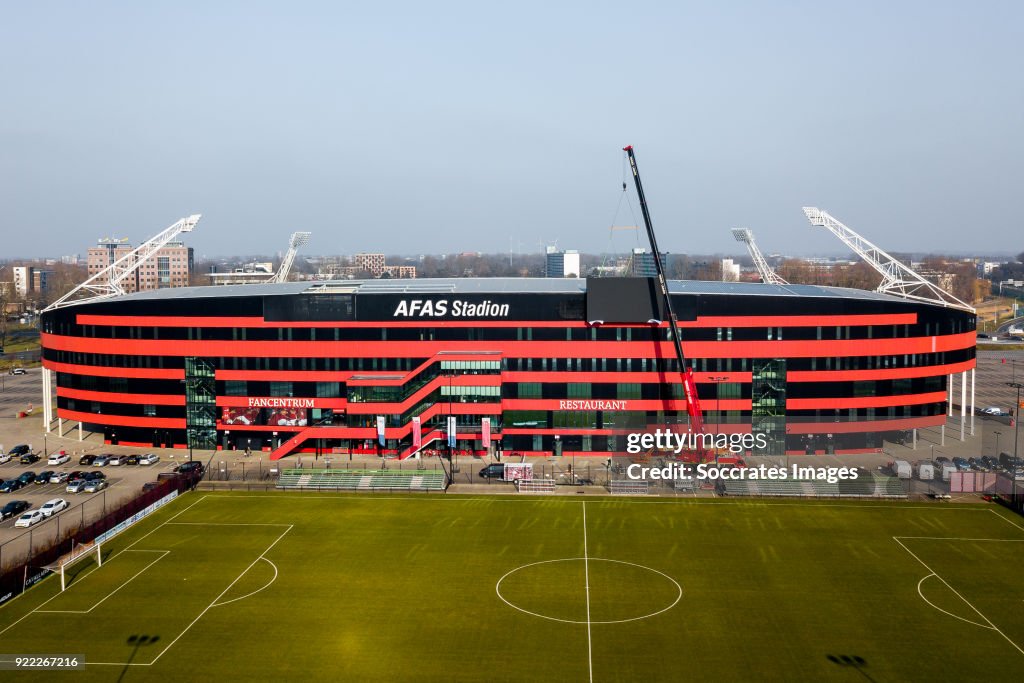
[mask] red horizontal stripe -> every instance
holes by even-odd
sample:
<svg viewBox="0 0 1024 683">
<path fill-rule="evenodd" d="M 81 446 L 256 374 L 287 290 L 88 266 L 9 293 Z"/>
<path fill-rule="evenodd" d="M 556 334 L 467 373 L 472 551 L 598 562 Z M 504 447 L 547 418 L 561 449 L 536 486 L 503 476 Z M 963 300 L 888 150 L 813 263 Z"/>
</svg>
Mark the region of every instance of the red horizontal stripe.
<svg viewBox="0 0 1024 683">
<path fill-rule="evenodd" d="M 111 377 L 145 378 L 152 379 L 184 379 L 184 369 L 143 368 L 129 368 L 73 364 L 56 362 L 44 359 L 43 364 L 47 368 L 58 372 L 79 375 Z"/>
<path fill-rule="evenodd" d="M 650 371 L 642 372 L 597 371 L 508 371 L 501 374 L 503 382 L 556 382 L 568 383 L 573 382 L 596 383 L 636 383 L 681 384 L 680 372 L 672 373 Z M 735 383 L 750 383 L 752 379 L 752 372 L 694 372 L 694 378 L 697 383 L 715 384 L 724 382 Z"/>
<path fill-rule="evenodd" d="M 976 366 L 976 359 L 944 365 L 858 370 L 830 371 L 826 370 L 806 371 L 789 371 L 786 378 L 790 382 L 827 382 L 902 379 L 921 377 L 943 376 L 972 369 Z"/>
<path fill-rule="evenodd" d="M 185 395 L 147 394 L 110 392 L 76 389 L 64 387 L 57 387 L 57 395 L 69 398 L 95 401 L 117 403 L 181 406 L 185 405 Z"/>
<path fill-rule="evenodd" d="M 941 425 L 946 422 L 945 414 L 931 416 L 895 419 L 881 419 L 852 422 L 845 421 L 836 423 L 822 422 L 812 422 L 804 423 L 788 422 L 786 428 L 787 434 L 815 434 L 877 432 L 904 430 Z"/>
<path fill-rule="evenodd" d="M 42 333 L 43 348 L 90 353 L 112 353 L 149 356 L 301 357 L 394 357 L 399 358 L 431 356 L 443 351 L 470 352 L 484 349 L 498 351 L 509 357 L 573 358 L 577 357 L 626 358 L 649 356 L 672 357 L 675 350 L 670 342 L 560 341 L 448 341 L 371 341 L 350 342 L 167 340 L 118 340 L 72 337 Z M 975 347 L 974 332 L 953 335 L 901 339 L 774 341 L 684 342 L 684 351 L 689 358 L 743 357 L 754 358 L 888 355 L 937 352 Z"/>
<path fill-rule="evenodd" d="M 157 428 L 184 429 L 186 425 L 184 418 L 169 418 L 126 416 L 107 414 L 95 414 L 58 408 L 57 413 L 58 417 L 73 420 L 84 423 L 91 423 L 118 426 L 153 427 Z"/>
<path fill-rule="evenodd" d="M 428 319 L 372 321 L 285 321 L 269 322 L 257 316 L 150 316 L 77 314 L 76 320 L 79 325 L 90 325 L 155 327 L 258 328 L 418 328 L 422 327 L 507 328 L 527 327 L 540 328 L 585 328 L 590 326 L 586 321 L 469 320 L 436 320 Z M 678 326 L 688 328 L 711 327 L 781 327 L 856 326 L 898 324 L 916 324 L 917 313 L 895 314 L 863 314 L 815 316 L 811 315 L 752 316 L 701 316 L 693 321 L 679 321 Z M 645 324 L 610 324 L 601 324 L 601 327 L 651 327 Z M 663 322 L 660 327 L 668 327 L 669 323 Z"/>
<path fill-rule="evenodd" d="M 940 403 L 945 401 L 947 397 L 945 392 L 933 392 L 922 394 L 905 394 L 901 395 L 836 398 L 787 398 L 786 405 L 787 410 L 814 409 L 835 409 L 900 406 L 931 403 Z"/>
</svg>

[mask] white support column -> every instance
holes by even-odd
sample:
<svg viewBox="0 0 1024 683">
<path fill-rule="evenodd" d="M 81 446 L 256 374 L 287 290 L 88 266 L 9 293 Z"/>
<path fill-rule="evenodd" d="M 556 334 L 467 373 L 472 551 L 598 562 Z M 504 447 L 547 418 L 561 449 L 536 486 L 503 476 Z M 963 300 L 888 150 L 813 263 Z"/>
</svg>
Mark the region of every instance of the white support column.
<svg viewBox="0 0 1024 683">
<path fill-rule="evenodd" d="M 947 417 L 953 416 L 952 398 L 953 400 L 953 385 L 954 375 L 949 373 L 947 381 L 948 387 L 947 410 Z"/>
<path fill-rule="evenodd" d="M 63 419 L 58 417 L 57 421 L 58 423 L 58 435 L 63 438 Z"/>
<path fill-rule="evenodd" d="M 917 448 L 918 432 L 917 428 L 912 429 L 913 441 L 913 449 L 916 450 Z"/>
<path fill-rule="evenodd" d="M 52 399 L 51 392 L 51 383 L 48 369 L 44 367 L 41 367 L 43 414 L 44 428 L 47 433 L 51 432 L 51 403 Z"/>
<path fill-rule="evenodd" d="M 961 374 L 961 395 L 960 418 L 960 440 L 965 441 L 966 413 L 967 391 L 967 371 L 963 371 Z"/>
<path fill-rule="evenodd" d="M 976 412 L 975 391 L 975 368 L 970 369 L 971 381 L 971 388 L 970 411 L 970 433 L 973 437 L 975 434 L 975 416 Z"/>
<path fill-rule="evenodd" d="M 79 440 L 80 442 L 84 440 L 83 437 L 83 427 L 81 422 L 80 421 L 78 426 L 79 436 Z"/>
<path fill-rule="evenodd" d="M 941 440 L 940 444 L 941 446 L 945 446 L 945 434 L 946 426 L 944 423 L 941 427 Z"/>
</svg>

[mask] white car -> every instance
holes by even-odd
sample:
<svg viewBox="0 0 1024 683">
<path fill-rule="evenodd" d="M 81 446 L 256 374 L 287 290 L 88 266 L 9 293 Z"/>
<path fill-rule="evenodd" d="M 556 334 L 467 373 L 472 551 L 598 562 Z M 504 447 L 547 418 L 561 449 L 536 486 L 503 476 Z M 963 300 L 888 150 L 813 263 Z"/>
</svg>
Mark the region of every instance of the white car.
<svg viewBox="0 0 1024 683">
<path fill-rule="evenodd" d="M 111 455 L 108 460 L 107 465 L 110 466 L 118 466 L 122 465 L 125 456 L 117 455 Z"/>
<path fill-rule="evenodd" d="M 66 489 L 65 489 L 67 493 L 79 493 L 84 491 L 87 482 L 81 479 L 77 479 L 67 484 Z"/>
<path fill-rule="evenodd" d="M 998 416 L 1002 416 L 1008 414 L 1007 412 L 997 407 L 988 407 L 984 408 L 982 412 L 989 415 Z"/>
<path fill-rule="evenodd" d="M 43 520 L 44 516 L 41 510 L 32 510 L 25 513 L 16 520 L 14 527 L 29 527 Z"/>
<path fill-rule="evenodd" d="M 62 484 L 66 483 L 69 477 L 70 473 L 68 472 L 56 472 L 49 478 L 49 483 L 54 484 Z"/>
<path fill-rule="evenodd" d="M 49 517 L 54 514 L 58 513 L 67 508 L 70 504 L 65 500 L 60 498 L 56 498 L 48 501 L 41 506 L 39 510 L 45 517 Z"/>
<path fill-rule="evenodd" d="M 157 463 L 160 459 L 158 455 L 152 453 L 148 453 L 140 456 L 138 462 L 139 465 L 149 465 Z"/>
<path fill-rule="evenodd" d="M 49 456 L 47 463 L 49 465 L 61 465 L 70 461 L 70 456 L 64 453 L 57 453 Z"/>
<path fill-rule="evenodd" d="M 86 493 L 95 493 L 105 488 L 109 485 L 105 479 L 94 479 L 85 483 L 83 491 Z"/>
<path fill-rule="evenodd" d="M 9 453 L 6 453 L 0 452 L 0 465 L 11 461 L 13 456 Z"/>
</svg>

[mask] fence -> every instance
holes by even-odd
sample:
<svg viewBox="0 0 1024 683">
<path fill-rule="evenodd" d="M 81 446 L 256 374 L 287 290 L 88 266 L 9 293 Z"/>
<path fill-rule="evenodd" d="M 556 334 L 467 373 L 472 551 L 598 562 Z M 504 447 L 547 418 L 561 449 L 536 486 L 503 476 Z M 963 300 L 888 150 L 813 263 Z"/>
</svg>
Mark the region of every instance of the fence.
<svg viewBox="0 0 1024 683">
<path fill-rule="evenodd" d="M 11 547 L 0 560 L 0 566 L 8 567 L 0 577 L 0 605 L 12 599 L 51 573 L 46 567 L 55 563 L 63 556 L 71 552 L 75 546 L 91 542 L 105 534 L 110 535 L 119 531 L 118 527 L 172 493 L 181 493 L 193 488 L 199 479 L 199 475 L 181 475 L 162 480 L 156 487 L 135 497 L 92 520 L 86 520 L 84 504 L 79 520 L 58 516 L 57 520 L 64 520 L 64 529 L 59 527 L 55 535 L 48 528 L 43 547 L 39 548 L 33 536 L 35 529 L 0 546 L 0 552 Z M 22 540 L 28 538 L 27 548 Z M 11 545 L 21 541 L 20 545 Z"/>
</svg>

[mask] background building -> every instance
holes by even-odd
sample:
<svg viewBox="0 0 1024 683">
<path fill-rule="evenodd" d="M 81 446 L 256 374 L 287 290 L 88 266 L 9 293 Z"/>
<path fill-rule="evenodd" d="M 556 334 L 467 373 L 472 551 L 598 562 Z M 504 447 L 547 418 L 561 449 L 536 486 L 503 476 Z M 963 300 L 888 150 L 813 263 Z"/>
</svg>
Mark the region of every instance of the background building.
<svg viewBox="0 0 1024 683">
<path fill-rule="evenodd" d="M 31 290 L 33 282 L 33 273 L 35 269 L 30 266 L 16 266 L 12 268 L 14 288 L 16 295 L 22 297 L 26 297 Z"/>
<path fill-rule="evenodd" d="M 574 250 L 569 250 L 559 251 L 555 246 L 548 246 L 546 249 L 546 277 L 551 278 L 580 277 L 580 254 Z"/>
<path fill-rule="evenodd" d="M 130 292 L 188 286 L 194 267 L 193 249 L 179 241 L 169 243 L 156 252 L 136 269 L 122 284 L 126 292 Z M 87 262 L 88 277 L 91 277 L 132 251 L 134 247 L 125 239 L 115 239 L 103 238 L 98 241 L 98 246 L 88 249 Z"/>
</svg>

